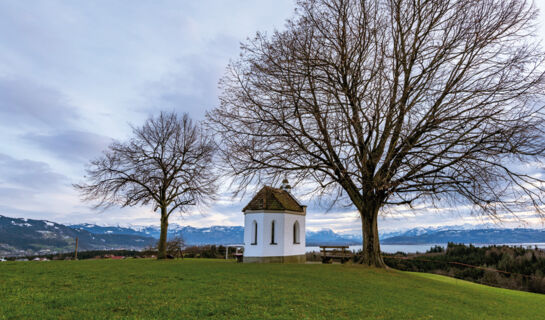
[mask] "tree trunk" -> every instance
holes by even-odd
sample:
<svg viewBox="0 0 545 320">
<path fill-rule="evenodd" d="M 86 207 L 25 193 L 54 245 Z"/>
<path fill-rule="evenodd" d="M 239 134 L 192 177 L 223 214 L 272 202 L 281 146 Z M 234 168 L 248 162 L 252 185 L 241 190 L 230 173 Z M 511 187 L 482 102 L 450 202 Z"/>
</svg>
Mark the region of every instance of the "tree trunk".
<svg viewBox="0 0 545 320">
<path fill-rule="evenodd" d="M 167 255 L 166 252 L 167 232 L 168 228 L 168 222 L 167 209 L 165 208 L 161 208 L 161 228 L 159 241 L 158 248 L 158 254 L 157 259 L 166 259 Z"/>
<path fill-rule="evenodd" d="M 380 249 L 380 244 L 378 232 L 378 216 L 379 206 L 374 206 L 364 211 L 360 211 L 360 215 L 362 220 L 362 226 L 363 244 L 362 248 L 363 256 L 360 263 L 370 266 L 381 268 L 387 268 L 383 260 Z"/>
</svg>

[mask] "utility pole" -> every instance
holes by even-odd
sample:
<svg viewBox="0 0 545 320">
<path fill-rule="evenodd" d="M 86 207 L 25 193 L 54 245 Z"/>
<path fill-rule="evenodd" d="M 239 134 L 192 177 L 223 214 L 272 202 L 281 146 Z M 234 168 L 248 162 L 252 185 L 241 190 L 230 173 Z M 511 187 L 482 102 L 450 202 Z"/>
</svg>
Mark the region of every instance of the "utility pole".
<svg viewBox="0 0 545 320">
<path fill-rule="evenodd" d="M 79 240 L 78 237 L 76 237 L 75 250 L 74 260 L 78 260 L 77 256 L 78 248 L 78 244 Z"/>
</svg>

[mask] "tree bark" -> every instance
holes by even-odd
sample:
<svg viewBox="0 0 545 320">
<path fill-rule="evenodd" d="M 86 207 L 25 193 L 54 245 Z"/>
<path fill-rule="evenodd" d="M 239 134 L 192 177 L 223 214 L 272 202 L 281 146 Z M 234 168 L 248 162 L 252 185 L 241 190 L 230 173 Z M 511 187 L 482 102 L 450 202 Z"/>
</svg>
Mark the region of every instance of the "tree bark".
<svg viewBox="0 0 545 320">
<path fill-rule="evenodd" d="M 362 229 L 363 241 L 362 248 L 363 256 L 360 263 L 370 266 L 381 268 L 385 268 L 387 267 L 383 260 L 380 249 L 380 242 L 378 232 L 378 216 L 379 206 L 372 206 L 360 211 L 360 215 L 362 220 Z"/>
<path fill-rule="evenodd" d="M 158 247 L 158 254 L 157 259 L 166 259 L 167 254 L 166 253 L 167 232 L 168 228 L 168 221 L 167 208 L 161 208 L 161 229 Z"/>
</svg>

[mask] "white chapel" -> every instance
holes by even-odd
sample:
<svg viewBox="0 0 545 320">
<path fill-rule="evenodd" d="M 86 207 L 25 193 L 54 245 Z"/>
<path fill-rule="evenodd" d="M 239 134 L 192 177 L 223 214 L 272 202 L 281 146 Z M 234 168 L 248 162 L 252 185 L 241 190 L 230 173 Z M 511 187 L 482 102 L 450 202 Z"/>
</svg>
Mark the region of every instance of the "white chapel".
<svg viewBox="0 0 545 320">
<path fill-rule="evenodd" d="M 267 186 L 263 187 L 242 210 L 245 216 L 244 229 L 244 253 L 243 262 L 248 263 L 302 263 L 306 262 L 305 253 L 305 226 L 306 206 L 300 204 L 290 192 L 291 188 L 285 178 L 280 189 Z"/>
</svg>

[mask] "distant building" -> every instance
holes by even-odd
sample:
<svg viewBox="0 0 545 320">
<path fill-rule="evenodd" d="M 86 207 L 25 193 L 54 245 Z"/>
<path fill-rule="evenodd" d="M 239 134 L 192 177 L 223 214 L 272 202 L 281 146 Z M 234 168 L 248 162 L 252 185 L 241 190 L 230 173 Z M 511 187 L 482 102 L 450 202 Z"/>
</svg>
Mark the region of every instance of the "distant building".
<svg viewBox="0 0 545 320">
<path fill-rule="evenodd" d="M 118 256 L 111 254 L 107 254 L 103 256 L 105 257 L 103 258 L 107 259 L 120 260 L 125 259 L 125 256 Z"/>
<path fill-rule="evenodd" d="M 244 233 L 244 253 L 243 262 L 248 263 L 256 262 L 261 263 L 305 263 L 305 226 L 306 206 L 300 204 L 290 192 L 291 188 L 285 178 L 280 189 L 267 186 L 263 187 L 242 210 L 245 216 Z"/>
<path fill-rule="evenodd" d="M 34 261 L 48 261 L 50 260 L 44 257 L 37 257 L 31 260 Z"/>
</svg>

